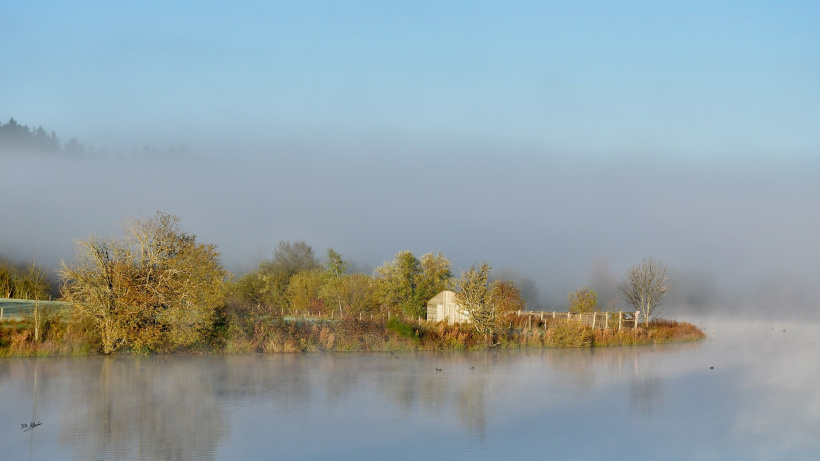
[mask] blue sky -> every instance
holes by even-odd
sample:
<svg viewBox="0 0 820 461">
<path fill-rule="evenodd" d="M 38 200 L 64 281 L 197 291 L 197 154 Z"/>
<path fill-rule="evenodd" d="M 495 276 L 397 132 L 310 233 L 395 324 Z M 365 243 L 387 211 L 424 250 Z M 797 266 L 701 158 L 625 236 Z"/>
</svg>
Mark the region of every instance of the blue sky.
<svg viewBox="0 0 820 461">
<path fill-rule="evenodd" d="M 183 144 L 202 149 L 227 140 L 264 148 L 282 143 L 366 146 L 369 138 L 396 144 L 462 146 L 493 144 L 596 155 L 667 154 L 688 156 L 805 155 L 815 152 L 820 136 L 816 129 L 820 114 L 820 6 L 807 2 L 352 2 L 6 2 L 0 9 L 4 70 L 0 79 L 0 115 L 42 125 L 101 147 L 128 150 L 145 145 Z"/>
<path fill-rule="evenodd" d="M 544 305 L 560 308 L 569 290 L 596 282 L 605 292 L 628 266 L 649 255 L 670 263 L 679 286 L 674 303 L 687 305 L 690 295 L 726 288 L 735 304 L 802 306 L 820 297 L 813 275 L 820 256 L 820 180 L 820 6 L 814 2 L 693 1 L 681 2 L 359 2 L 30 2 L 0 4 L 0 120 L 15 119 L 114 153 L 183 145 L 204 156 L 193 160 L 132 158 L 64 160 L 0 157 L 0 196 L 15 198 L 0 204 L 0 215 L 17 217 L 12 225 L 0 226 L 0 252 L 53 265 L 72 258 L 71 241 L 89 234 L 115 234 L 124 216 L 150 217 L 158 210 L 181 216 L 183 227 L 221 248 L 227 266 L 240 273 L 268 256 L 279 240 L 306 240 L 320 253 L 330 246 L 369 270 L 406 248 L 418 254 L 441 249 L 458 270 L 482 260 L 536 282 Z"/>
</svg>

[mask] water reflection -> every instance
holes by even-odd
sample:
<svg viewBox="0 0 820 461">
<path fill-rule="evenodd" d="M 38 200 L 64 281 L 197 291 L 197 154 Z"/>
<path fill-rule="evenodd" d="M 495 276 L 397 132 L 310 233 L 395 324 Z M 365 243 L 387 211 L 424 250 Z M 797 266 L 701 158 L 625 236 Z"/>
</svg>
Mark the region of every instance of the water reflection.
<svg viewBox="0 0 820 461">
<path fill-rule="evenodd" d="M 281 459 L 373 458 L 416 459 L 428 457 L 481 458 L 545 457 L 578 458 L 580 453 L 626 459 L 656 459 L 660 450 L 694 453 L 696 440 L 702 457 L 718 457 L 730 445 L 735 454 L 776 453 L 820 453 L 820 444 L 813 436 L 820 427 L 820 393 L 814 384 L 820 377 L 812 355 L 818 340 L 806 334 L 804 347 L 785 358 L 783 336 L 754 350 L 751 343 L 714 341 L 678 346 L 573 350 L 491 351 L 431 353 L 323 354 L 95 358 L 75 359 L 0 359 L 0 414 L 6 428 L 0 434 L 0 442 L 11 459 L 202 459 L 265 458 L 273 452 Z M 623 453 L 604 450 L 640 433 L 653 441 Z M 24 434 L 18 428 L 33 418 L 44 424 Z M 677 427 L 677 434 L 662 432 L 670 425 Z M 768 369 L 759 366 L 761 357 L 769 363 Z"/>
<path fill-rule="evenodd" d="M 30 402 L 31 420 L 36 421 L 38 400 L 46 402 L 48 427 L 57 431 L 57 453 L 71 452 L 71 458 L 212 459 L 219 453 L 221 443 L 232 438 L 232 427 L 247 428 L 247 423 L 230 417 L 236 406 L 249 403 L 269 407 L 268 418 L 299 418 L 328 417 L 329 409 L 339 408 L 341 416 L 331 424 L 342 425 L 355 414 L 358 401 L 364 398 L 412 420 L 443 421 L 442 426 L 454 425 L 480 441 L 486 441 L 493 415 L 536 407 L 542 412 L 576 399 L 578 395 L 594 395 L 596 387 L 604 380 L 610 385 L 623 379 L 630 383 L 629 399 L 636 410 L 649 414 L 661 395 L 661 381 L 653 377 L 651 368 L 640 365 L 644 355 L 656 353 L 652 348 L 636 349 L 623 348 L 606 350 L 553 350 L 379 354 L 332 354 L 252 356 L 185 356 L 18 360 L 5 360 L 0 368 L 0 404 L 9 406 L 9 398 Z M 48 452 L 49 448 L 40 448 L 37 436 L 46 432 L 38 429 L 29 433 L 29 455 Z"/>
<path fill-rule="evenodd" d="M 486 439 L 487 422 L 486 421 L 486 403 L 485 399 L 486 391 L 486 378 L 480 376 L 480 378 L 469 381 L 456 391 L 456 403 L 458 411 L 459 421 L 469 432 L 474 433 L 482 440 Z"/>
<path fill-rule="evenodd" d="M 630 383 L 630 400 L 631 406 L 635 413 L 645 418 L 649 419 L 652 415 L 654 409 L 662 404 L 663 400 L 663 389 L 661 380 L 653 376 L 652 371 L 648 368 L 639 371 Z"/>
<path fill-rule="evenodd" d="M 104 453 L 113 458 L 162 459 L 211 459 L 220 440 L 229 435 L 228 420 L 221 406 L 216 403 L 214 384 L 219 370 L 211 366 L 203 366 L 199 361 L 182 358 L 173 360 L 142 358 L 107 358 L 98 360 L 90 360 L 83 363 L 84 372 L 68 381 L 62 391 L 66 396 L 62 403 L 72 409 L 60 412 L 61 441 L 79 459 L 92 459 Z"/>
<path fill-rule="evenodd" d="M 614 377 L 630 362 L 634 368 L 642 353 L 624 348 L 607 351 L 557 351 L 553 350 L 458 353 L 409 353 L 398 356 L 347 354 L 212 357 L 171 356 L 161 357 L 17 360 L 6 360 L 0 372 L 3 390 L 31 402 L 31 421 L 37 421 L 38 395 L 49 403 L 49 427 L 57 427 L 59 446 L 70 451 L 75 459 L 104 458 L 168 459 L 212 459 L 222 441 L 231 437 L 231 423 L 228 413 L 233 404 L 250 401 L 271 403 L 279 415 L 311 412 L 324 406 L 346 408 L 362 391 L 401 414 L 417 412 L 427 418 L 453 420 L 464 430 L 482 440 L 487 438 L 488 414 L 494 403 L 515 396 L 527 396 L 524 400 L 544 408 L 550 399 L 543 400 L 540 389 L 571 388 L 577 394 L 591 391 L 602 366 L 615 368 Z M 44 431 L 29 432 L 29 454 L 36 453 L 36 436 Z M 633 393 L 632 399 L 640 402 L 652 396 Z M 542 375 L 540 383 L 533 380 L 533 373 Z M 14 382 L 18 388 L 6 390 Z"/>
</svg>

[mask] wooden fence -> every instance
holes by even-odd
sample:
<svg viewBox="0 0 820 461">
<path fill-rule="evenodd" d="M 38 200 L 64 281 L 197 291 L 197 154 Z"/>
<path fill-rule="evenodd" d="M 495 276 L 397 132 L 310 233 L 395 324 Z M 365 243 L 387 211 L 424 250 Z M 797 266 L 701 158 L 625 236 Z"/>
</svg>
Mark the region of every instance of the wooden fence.
<svg viewBox="0 0 820 461">
<path fill-rule="evenodd" d="M 548 328 L 548 325 L 560 322 L 577 322 L 594 329 L 608 329 L 619 330 L 623 328 L 638 328 L 640 317 L 640 312 L 596 312 L 584 313 L 533 311 L 518 311 L 511 314 L 519 318 L 516 323 L 526 322 L 526 328 Z M 397 315 L 407 320 L 414 321 L 420 323 L 429 322 L 423 317 L 410 319 L 401 314 L 388 312 L 351 314 L 341 311 L 337 312 L 333 311 L 327 312 L 305 310 L 301 311 L 295 310 L 288 313 L 282 308 L 279 313 L 288 321 L 315 321 L 336 320 L 344 318 L 352 318 L 360 320 L 375 320 L 386 321 Z"/>
<path fill-rule="evenodd" d="M 527 327 L 532 329 L 534 320 L 536 326 L 543 325 L 545 329 L 548 324 L 563 321 L 567 322 L 574 321 L 590 327 L 594 329 L 612 329 L 619 330 L 623 328 L 637 328 L 639 321 L 640 315 L 639 311 L 633 312 L 594 312 L 586 313 L 531 311 L 518 311 L 514 314 L 519 317 L 526 317 Z"/>
<path fill-rule="evenodd" d="M 639 312 L 600 312 L 584 313 L 533 311 L 518 311 L 511 314 L 519 318 L 516 323 L 526 322 L 526 328 L 547 328 L 551 323 L 575 321 L 595 329 L 607 329 L 636 328 L 639 323 L 640 316 Z M 424 317 L 410 319 L 401 314 L 397 314 L 390 311 L 383 311 L 375 313 L 352 313 L 346 312 L 341 308 L 327 312 L 319 310 L 295 310 L 288 312 L 284 309 L 278 309 L 272 312 L 278 312 L 287 321 L 331 321 L 346 318 L 375 321 L 387 321 L 398 315 L 406 320 L 415 321 L 419 323 L 428 322 Z M 41 301 L 10 299 L 0 298 L 0 321 L 7 320 L 21 320 L 24 315 L 33 313 L 35 304 L 63 309 L 71 307 L 68 303 L 53 301 Z"/>
</svg>

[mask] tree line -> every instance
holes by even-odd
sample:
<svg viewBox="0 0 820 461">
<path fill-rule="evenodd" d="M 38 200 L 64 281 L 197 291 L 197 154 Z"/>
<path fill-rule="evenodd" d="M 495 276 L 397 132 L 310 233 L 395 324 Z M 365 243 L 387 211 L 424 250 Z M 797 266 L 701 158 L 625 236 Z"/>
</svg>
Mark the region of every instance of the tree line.
<svg viewBox="0 0 820 461">
<path fill-rule="evenodd" d="M 54 154 L 63 153 L 76 154 L 89 153 L 89 149 L 75 138 L 71 139 L 63 145 L 54 131 L 49 132 L 41 126 L 35 128 L 20 124 L 13 117 L 6 124 L 0 122 L 0 153 L 21 151 Z"/>
<path fill-rule="evenodd" d="M 75 138 L 71 138 L 67 142 L 63 143 L 58 135 L 53 131 L 49 131 L 40 126 L 35 127 L 21 124 L 12 117 L 5 123 L 0 122 L 0 154 L 31 153 L 78 156 L 96 154 L 107 154 L 105 148 L 99 151 Z M 186 146 L 170 147 L 163 149 L 145 145 L 141 150 L 133 150 L 129 155 L 150 158 L 189 156 L 193 154 Z"/>
<path fill-rule="evenodd" d="M 71 264 L 64 264 L 60 272 L 62 298 L 74 305 L 73 316 L 92 332 L 104 354 L 123 349 L 153 351 L 169 350 L 204 340 L 220 328 L 255 328 L 292 314 L 354 316 L 392 315 L 407 318 L 426 317 L 426 302 L 435 295 L 460 283 L 453 275 L 450 261 L 441 253 L 426 253 L 419 258 L 409 251 L 401 251 L 374 271 L 373 275 L 348 272 L 349 264 L 336 250 L 328 249 L 323 264 L 305 241 L 279 242 L 270 259 L 263 260 L 256 270 L 235 279 L 222 267 L 216 246 L 199 243 L 194 235 L 184 232 L 179 225 L 179 218 L 159 212 L 155 217 L 146 220 L 132 219 L 124 226 L 122 239 L 104 240 L 94 237 L 78 241 L 75 259 Z M 524 309 L 526 304 L 512 281 L 500 280 L 487 285 L 487 300 L 502 311 Z"/>
<path fill-rule="evenodd" d="M 36 259 L 29 264 L 19 263 L 0 256 L 0 297 L 5 298 L 10 298 L 40 300 L 46 300 L 51 297 L 53 290 L 53 285 L 46 272 L 36 264 Z"/>
<path fill-rule="evenodd" d="M 418 257 L 409 251 L 401 251 L 371 274 L 349 273 L 350 264 L 332 248 L 327 251 L 324 262 L 320 262 L 312 247 L 303 241 L 280 242 L 269 259 L 263 260 L 255 270 L 236 279 L 222 267 L 216 246 L 198 242 L 196 236 L 182 231 L 178 217 L 158 212 L 152 219 L 131 219 L 124 225 L 122 238 L 107 240 L 92 237 L 78 241 L 75 259 L 60 270 L 62 298 L 74 306 L 71 316 L 87 329 L 102 352 L 108 354 L 122 349 L 140 351 L 168 351 L 230 335 L 247 334 L 281 321 L 287 315 L 353 317 L 390 316 L 413 319 L 426 317 L 426 305 L 429 299 L 447 288 L 455 291 L 457 301 L 470 320 L 471 327 L 491 344 L 495 334 L 503 328 L 507 313 L 526 309 L 526 303 L 514 282 L 502 279 L 490 282 L 490 263 L 476 264 L 455 277 L 450 261 L 440 252 L 431 252 Z M 660 298 L 666 290 L 665 266 L 650 259 L 633 268 L 623 289 L 627 300 L 643 312 L 645 320 L 656 314 Z M 570 309 L 577 311 L 598 310 L 596 293 L 585 287 L 570 294 Z"/>
</svg>

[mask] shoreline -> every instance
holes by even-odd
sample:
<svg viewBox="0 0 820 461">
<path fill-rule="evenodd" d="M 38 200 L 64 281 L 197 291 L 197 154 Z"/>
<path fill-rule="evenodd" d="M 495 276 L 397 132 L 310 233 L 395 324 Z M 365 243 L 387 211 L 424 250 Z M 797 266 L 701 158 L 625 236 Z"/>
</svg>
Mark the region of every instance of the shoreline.
<svg viewBox="0 0 820 461">
<path fill-rule="evenodd" d="M 207 341 L 188 346 L 158 350 L 121 350 L 107 355 L 114 356 L 140 356 L 164 354 L 258 354 L 336 352 L 379 352 L 492 350 L 590 348 L 656 345 L 697 342 L 706 338 L 706 334 L 698 327 L 690 323 L 667 320 L 652 320 L 648 328 L 643 325 L 618 331 L 591 328 L 576 322 L 557 322 L 533 328 L 512 324 L 510 328 L 496 333 L 490 341 L 467 324 L 451 325 L 401 320 L 394 317 L 388 322 L 351 319 L 337 320 L 333 322 L 287 321 L 281 318 L 267 319 L 249 319 L 245 325 L 231 323 L 221 330 L 212 332 Z M 31 319 L 0 322 L 0 357 L 41 357 L 106 356 L 92 340 L 88 331 L 64 319 L 52 319 L 39 340 L 35 342 Z"/>
</svg>

